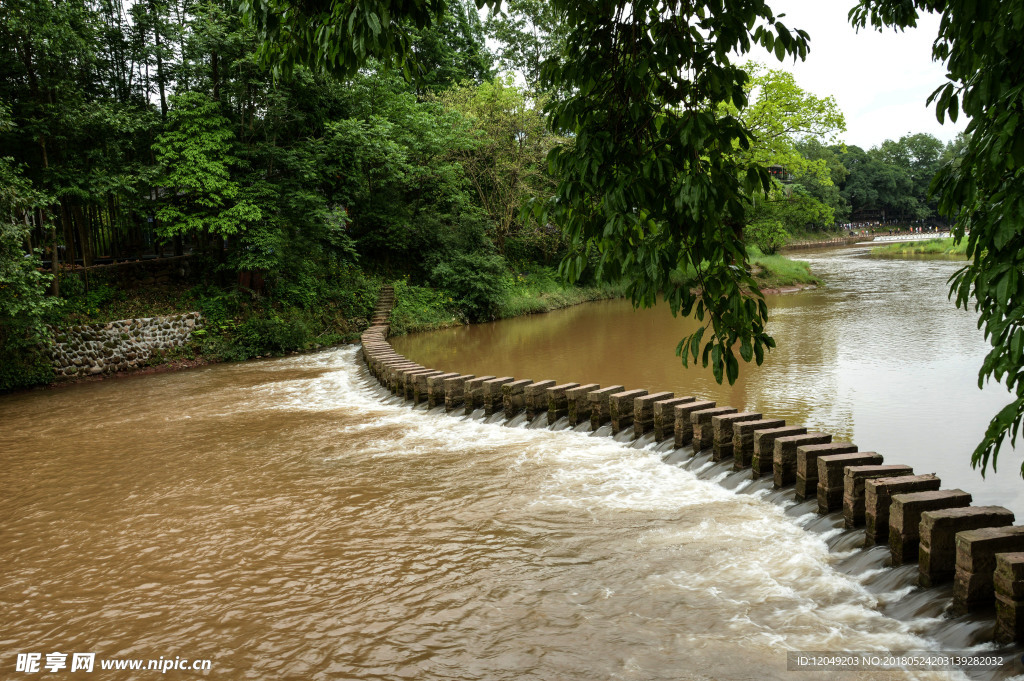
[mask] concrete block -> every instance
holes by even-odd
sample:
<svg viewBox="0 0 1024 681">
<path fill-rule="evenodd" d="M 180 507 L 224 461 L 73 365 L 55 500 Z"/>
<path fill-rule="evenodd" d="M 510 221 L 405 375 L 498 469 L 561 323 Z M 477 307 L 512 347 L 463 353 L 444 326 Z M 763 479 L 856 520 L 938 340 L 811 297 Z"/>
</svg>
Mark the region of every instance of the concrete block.
<svg viewBox="0 0 1024 681">
<path fill-rule="evenodd" d="M 610 396 L 624 391 L 624 387 L 620 385 L 616 385 L 589 392 L 587 396 L 590 410 L 590 417 L 592 429 L 597 430 L 600 426 L 610 422 Z"/>
<path fill-rule="evenodd" d="M 857 452 L 858 448 L 854 444 L 843 442 L 834 442 L 829 444 L 813 445 L 803 445 L 797 447 L 796 499 L 801 501 L 810 498 L 816 498 L 818 481 L 818 468 L 817 461 L 819 456 L 835 454 L 852 453 Z"/>
<path fill-rule="evenodd" d="M 445 406 L 446 412 L 451 412 L 459 407 L 464 405 L 464 396 L 465 386 L 468 380 L 475 378 L 475 375 L 461 375 L 444 380 L 445 402 Z"/>
<path fill-rule="evenodd" d="M 537 381 L 526 387 L 524 392 L 526 416 L 531 421 L 542 413 L 547 411 L 548 407 L 548 397 L 547 390 L 556 385 L 556 381 L 552 380 L 545 380 L 541 381 Z"/>
<path fill-rule="evenodd" d="M 567 409 L 567 414 L 570 424 L 574 426 L 590 420 L 591 409 L 589 399 L 589 394 L 600 389 L 599 384 L 585 384 L 566 390 Z"/>
<path fill-rule="evenodd" d="M 568 401 L 566 393 L 569 389 L 580 387 L 578 383 L 568 383 L 549 387 L 546 389 L 548 404 L 549 423 L 553 423 L 559 419 L 568 416 Z"/>
<path fill-rule="evenodd" d="M 845 486 L 845 468 L 849 466 L 872 465 L 882 465 L 883 457 L 875 452 L 857 452 L 854 453 L 819 455 L 817 459 L 818 471 L 818 484 L 817 488 L 818 512 L 823 514 L 841 509 Z"/>
<path fill-rule="evenodd" d="M 484 395 L 485 391 L 484 384 L 488 381 L 497 377 L 491 375 L 474 377 L 466 381 L 464 392 L 465 411 L 467 414 L 484 406 Z"/>
<path fill-rule="evenodd" d="M 712 438 L 713 460 L 718 461 L 725 460 L 733 455 L 733 427 L 735 423 L 759 420 L 763 417 L 760 413 L 748 412 L 737 412 L 718 415 L 712 417 Z"/>
<path fill-rule="evenodd" d="M 1003 507 L 993 506 L 975 507 L 961 506 L 922 512 L 919 528 L 919 584 L 928 587 L 948 582 L 954 578 L 956 565 L 956 537 L 957 533 L 984 528 L 1012 526 L 1014 514 Z"/>
<path fill-rule="evenodd" d="M 894 566 L 916 561 L 919 551 L 921 522 L 923 512 L 965 507 L 970 505 L 972 498 L 970 494 L 958 489 L 895 494 L 891 497 L 890 516 L 889 544 Z M 952 554 L 952 535 L 950 535 L 950 554 Z"/>
<path fill-rule="evenodd" d="M 428 398 L 427 387 L 427 381 L 429 377 L 441 374 L 442 372 L 438 370 L 433 370 L 426 372 L 419 372 L 412 375 L 413 381 L 413 398 L 414 404 L 418 404 L 422 402 L 426 402 Z"/>
<path fill-rule="evenodd" d="M 690 417 L 693 434 L 693 439 L 692 443 L 694 452 L 705 450 L 711 448 L 713 443 L 713 430 L 712 421 L 713 417 L 718 416 L 737 413 L 737 409 L 730 407 L 714 407 L 707 409 L 691 412 Z"/>
<path fill-rule="evenodd" d="M 866 546 L 887 544 L 889 535 L 889 511 L 893 494 L 938 490 L 941 486 L 941 480 L 933 474 L 893 477 L 889 478 L 885 477 L 865 480 L 864 496 L 865 506 Z"/>
<path fill-rule="evenodd" d="M 429 369 L 404 368 L 397 372 L 396 379 L 399 383 L 399 393 L 407 400 L 415 400 L 415 384 L 419 375 L 434 375 L 437 370 Z"/>
<path fill-rule="evenodd" d="M 995 637 L 997 642 L 1002 643 L 1024 642 L 1024 552 L 997 553 L 994 577 L 994 586 L 996 601 L 996 626 Z"/>
<path fill-rule="evenodd" d="M 506 418 L 510 419 L 525 409 L 525 392 L 526 386 L 530 385 L 534 382 L 529 379 L 521 379 L 504 383 L 500 385 L 503 409 Z"/>
<path fill-rule="evenodd" d="M 778 488 L 795 483 L 797 468 L 797 451 L 800 446 L 824 444 L 831 443 L 832 438 L 830 434 L 811 432 L 780 437 L 775 439 L 772 455 L 774 486 Z"/>
<path fill-rule="evenodd" d="M 961 531 L 955 535 L 956 555 L 952 613 L 955 616 L 986 608 L 991 608 L 994 604 L 994 575 L 996 567 L 996 555 L 1001 553 L 1024 552 L 1024 527 L 1006 526 L 1008 527 L 991 527 L 973 530 Z"/>
<path fill-rule="evenodd" d="M 739 470 L 750 467 L 754 449 L 754 434 L 758 431 L 785 427 L 785 421 L 781 419 L 763 419 L 733 423 L 733 442 L 734 470 Z"/>
<path fill-rule="evenodd" d="M 693 437 L 692 423 L 690 417 L 693 412 L 713 408 L 717 405 L 714 401 L 694 401 L 689 403 L 678 404 L 673 407 L 674 419 L 674 441 L 676 448 L 681 447 L 691 444 Z"/>
<path fill-rule="evenodd" d="M 515 381 L 514 377 L 499 377 L 483 382 L 483 407 L 487 416 L 491 415 L 503 410 L 504 405 L 502 388 L 506 384 Z"/>
<path fill-rule="evenodd" d="M 656 392 L 656 393 L 645 395 L 634 400 L 634 415 L 633 419 L 634 433 L 638 437 L 653 431 L 654 425 L 654 403 L 667 400 L 674 398 L 674 393 L 670 392 Z"/>
<path fill-rule="evenodd" d="M 759 429 L 753 432 L 754 449 L 751 460 L 752 477 L 756 479 L 766 475 L 772 475 L 774 466 L 774 443 L 778 438 L 796 435 L 803 435 L 807 433 L 806 428 L 797 426 L 784 426 L 770 429 Z"/>
<path fill-rule="evenodd" d="M 890 478 L 913 475 L 913 470 L 910 466 L 898 465 L 890 465 L 872 466 L 850 466 L 845 468 L 843 506 L 845 525 L 848 529 L 859 527 L 865 524 L 865 483 L 867 479 L 884 478 Z"/>
<path fill-rule="evenodd" d="M 427 393 L 428 407 L 431 409 L 445 404 L 444 380 L 460 375 L 456 372 L 450 372 L 431 376 L 427 380 Z"/>
<path fill-rule="evenodd" d="M 616 433 L 620 432 L 632 425 L 635 411 L 635 400 L 640 397 L 647 395 L 649 391 L 636 389 L 638 390 L 623 391 L 609 395 L 609 415 L 613 432 Z"/>
<path fill-rule="evenodd" d="M 653 406 L 654 432 L 656 441 L 660 442 L 665 440 L 674 439 L 675 435 L 675 418 L 674 409 L 677 405 L 695 402 L 695 397 L 686 397 L 674 398 L 655 402 Z"/>
</svg>

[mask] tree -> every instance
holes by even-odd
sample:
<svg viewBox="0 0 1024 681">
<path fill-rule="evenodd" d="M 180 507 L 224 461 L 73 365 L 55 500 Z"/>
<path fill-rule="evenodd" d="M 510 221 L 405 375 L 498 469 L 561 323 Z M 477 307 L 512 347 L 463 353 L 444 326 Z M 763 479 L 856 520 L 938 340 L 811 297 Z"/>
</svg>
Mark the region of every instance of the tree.
<svg viewBox="0 0 1024 681">
<path fill-rule="evenodd" d="M 234 160 L 229 142 L 233 137 L 228 120 L 220 114 L 217 103 L 201 93 L 189 92 L 172 96 L 168 128 L 153 144 L 162 172 L 161 181 L 167 192 L 163 205 L 157 213 L 163 229 L 169 235 L 185 233 L 224 236 L 236 234 L 261 218 L 260 208 L 239 197 L 239 185 L 231 179 L 230 167 Z"/>
<path fill-rule="evenodd" d="M 775 341 L 765 332 L 767 307 L 752 276 L 740 236 L 746 198 L 755 189 L 771 189 L 766 169 L 740 159 L 734 151 L 750 149 L 752 134 L 736 116 L 718 114 L 723 103 L 746 108 L 748 74 L 730 58 L 758 43 L 782 58 L 806 56 L 809 37 L 782 24 L 763 0 L 713 0 L 698 3 L 664 0 L 586 2 L 555 0 L 549 4 L 558 23 L 568 28 L 560 59 L 548 58 L 541 67 L 541 89 L 556 93 L 545 109 L 553 132 L 573 139 L 550 153 L 549 166 L 559 180 L 554 199 L 534 206 L 539 221 L 554 220 L 568 236 L 576 253 L 563 263 L 562 273 L 574 280 L 583 274 L 591 248 L 601 253 L 599 272 L 630 281 L 629 292 L 635 305 L 653 305 L 661 291 L 674 313 L 695 314 L 705 325 L 677 346 L 680 357 L 710 363 L 717 380 L 738 376 L 737 346 L 743 359 L 760 361 Z M 261 32 L 264 55 L 281 71 L 298 62 L 310 63 L 351 75 L 370 57 L 404 63 L 409 53 L 407 25 L 425 26 L 442 13 L 444 3 L 325 0 L 308 4 L 285 0 L 246 0 L 240 5 Z M 671 275 L 678 270 L 694 272 L 693 280 L 678 282 Z M 495 6 L 497 1 L 479 0 L 477 4 Z"/>
<path fill-rule="evenodd" d="M 824 146 L 839 143 L 839 135 L 846 130 L 845 118 L 833 97 L 819 97 L 806 91 L 797 84 L 793 75 L 787 71 L 767 69 L 761 64 L 749 62 L 742 67 L 751 75 L 747 85 L 749 104 L 741 111 L 727 104 L 725 110 L 739 117 L 753 135 L 753 142 L 748 153 L 753 161 L 764 166 L 777 165 L 785 167 L 790 174 L 812 175 L 825 185 L 831 182 L 830 170 L 824 158 L 811 159 L 801 153 L 799 145 L 804 140 L 813 139 Z"/>
<path fill-rule="evenodd" d="M 464 119 L 474 144 L 453 148 L 452 154 L 457 159 L 471 181 L 482 206 L 495 224 L 495 235 L 499 249 L 503 249 L 506 238 L 529 225 L 538 226 L 529 216 L 525 225 L 520 218 L 520 208 L 529 197 L 552 191 L 554 181 L 545 173 L 547 154 L 558 140 L 548 133 L 543 113 L 528 101 L 526 95 L 515 86 L 511 76 L 486 83 L 455 88 L 440 94 L 440 100 L 447 109 L 459 112 Z"/>
<path fill-rule="evenodd" d="M 939 211 L 952 220 L 955 240 L 967 239 L 968 264 L 952 278 L 951 293 L 959 307 L 973 306 L 980 314 L 980 325 L 992 347 L 979 371 L 979 386 L 987 380 L 1003 381 L 1016 397 L 992 419 L 983 440 L 974 451 L 972 461 L 984 472 L 990 462 L 994 469 L 1000 449 L 1007 436 L 1015 441 L 1024 417 L 1024 98 L 1024 59 L 1024 0 L 998 0 L 984 4 L 968 0 L 863 0 L 850 13 L 851 22 L 858 27 L 915 26 L 919 10 L 941 13 L 939 32 L 933 44 L 933 57 L 947 65 L 949 81 L 931 95 L 940 123 L 948 116 L 955 121 L 961 112 L 970 118 L 965 133 L 966 140 L 959 162 L 945 165 L 931 185 L 939 197 Z"/>
<path fill-rule="evenodd" d="M 46 297 L 45 292 L 50 276 L 41 273 L 38 252 L 25 253 L 26 242 L 30 230 L 25 213 L 44 202 L 44 197 L 34 190 L 10 158 L 0 158 L 0 391 L 26 386 L 46 379 L 53 374 L 47 358 L 41 350 L 49 335 L 44 323 L 46 313 L 56 305 L 58 299 Z M 6 122 L 5 110 L 0 107 L 0 129 Z"/>
<path fill-rule="evenodd" d="M 505 70 L 519 72 L 523 76 L 530 91 L 537 92 L 540 86 L 541 66 L 544 62 L 558 55 L 569 27 L 559 21 L 559 16 L 555 7 L 544 0 L 508 0 L 490 12 L 485 23 L 485 31 L 499 43 L 497 54 L 501 65 Z"/>
</svg>

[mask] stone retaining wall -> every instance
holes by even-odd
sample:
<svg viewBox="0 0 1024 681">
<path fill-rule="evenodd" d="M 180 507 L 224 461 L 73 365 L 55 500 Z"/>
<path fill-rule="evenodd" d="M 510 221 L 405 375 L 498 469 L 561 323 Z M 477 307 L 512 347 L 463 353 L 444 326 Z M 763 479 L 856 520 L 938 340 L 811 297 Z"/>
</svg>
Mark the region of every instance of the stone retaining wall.
<svg viewBox="0 0 1024 681">
<path fill-rule="evenodd" d="M 112 373 L 142 366 L 150 359 L 155 351 L 172 349 L 184 345 L 190 339 L 192 332 L 202 325 L 201 315 L 196 311 L 179 315 L 113 321 L 108 323 L 82 325 L 53 329 L 54 343 L 50 350 L 56 375 L 60 378 Z"/>
<path fill-rule="evenodd" d="M 830 434 L 812 432 L 777 419 L 694 398 L 651 390 L 504 377 L 463 375 L 420 365 L 397 353 L 387 341 L 394 291 L 383 289 L 372 324 L 362 335 L 362 353 L 372 375 L 392 392 L 461 417 L 481 408 L 487 416 L 503 412 L 504 418 L 546 418 L 549 426 L 564 418 L 561 427 L 582 426 L 589 420 L 592 430 L 600 428 L 622 441 L 642 439 L 641 446 L 657 443 L 669 462 L 680 463 L 697 457 L 717 462 L 734 461 L 715 469 L 745 472 L 762 488 L 794 489 L 795 498 L 817 506 L 818 514 L 841 513 L 846 528 L 867 527 L 863 547 L 888 544 L 893 566 L 918 561 L 918 583 L 923 588 L 953 583 L 952 614 L 995 608 L 997 640 L 1024 642 L 1024 527 L 1013 526 L 1014 513 L 1002 507 L 971 507 L 972 496 L 958 489 L 941 489 L 941 481 L 933 474 L 917 475 L 910 466 L 884 465 L 881 453 L 859 452 L 855 443 L 833 442 Z"/>
</svg>

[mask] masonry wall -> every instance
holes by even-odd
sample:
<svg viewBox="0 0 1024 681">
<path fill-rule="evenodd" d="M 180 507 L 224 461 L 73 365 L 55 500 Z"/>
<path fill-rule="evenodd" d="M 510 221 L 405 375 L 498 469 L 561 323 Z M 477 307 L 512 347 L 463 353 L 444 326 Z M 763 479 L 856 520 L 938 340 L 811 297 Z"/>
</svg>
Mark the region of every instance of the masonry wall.
<svg viewBox="0 0 1024 681">
<path fill-rule="evenodd" d="M 202 326 L 202 317 L 197 311 L 184 314 L 146 318 L 121 320 L 100 324 L 78 325 L 54 330 L 54 343 L 50 351 L 56 375 L 60 378 L 111 373 L 143 366 L 156 351 L 169 350 L 186 344 L 194 331 Z"/>
</svg>

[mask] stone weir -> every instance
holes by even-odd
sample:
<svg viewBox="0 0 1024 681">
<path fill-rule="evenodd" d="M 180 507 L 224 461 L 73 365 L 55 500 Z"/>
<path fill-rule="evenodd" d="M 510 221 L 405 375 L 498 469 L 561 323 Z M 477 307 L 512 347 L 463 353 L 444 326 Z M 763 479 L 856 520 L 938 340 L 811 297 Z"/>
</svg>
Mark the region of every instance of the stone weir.
<svg viewBox="0 0 1024 681">
<path fill-rule="evenodd" d="M 372 375 L 392 393 L 460 417 L 481 409 L 489 415 L 501 412 L 509 419 L 520 415 L 532 419 L 546 413 L 549 424 L 565 417 L 570 426 L 601 428 L 613 436 L 632 428 L 632 436 L 673 449 L 666 459 L 677 463 L 698 455 L 718 464 L 720 470 L 748 471 L 760 488 L 795 488 L 796 500 L 815 504 L 820 515 L 841 511 L 846 528 L 863 528 L 866 546 L 888 546 L 893 566 L 917 562 L 919 583 L 923 588 L 953 583 L 952 615 L 995 609 L 998 642 L 1024 642 L 1024 526 L 1014 526 L 1014 513 L 999 506 L 973 506 L 971 494 L 959 489 L 944 489 L 936 475 L 916 473 L 910 466 L 885 464 L 880 453 L 860 451 L 855 444 L 834 441 L 832 436 L 763 415 L 669 392 L 600 385 L 463 374 L 422 366 L 397 353 L 387 340 L 395 292 L 387 286 L 381 292 L 371 326 L 362 335 L 362 354 Z"/>
</svg>

